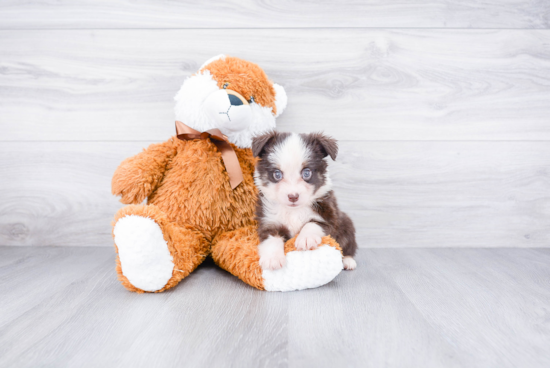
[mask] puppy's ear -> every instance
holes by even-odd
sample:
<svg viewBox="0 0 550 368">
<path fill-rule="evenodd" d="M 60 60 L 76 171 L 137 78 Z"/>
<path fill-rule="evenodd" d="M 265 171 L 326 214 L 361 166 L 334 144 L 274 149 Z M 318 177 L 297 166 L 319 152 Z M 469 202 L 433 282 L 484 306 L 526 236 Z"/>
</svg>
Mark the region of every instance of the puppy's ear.
<svg viewBox="0 0 550 368">
<path fill-rule="evenodd" d="M 333 138 L 329 136 L 323 135 L 325 134 L 318 132 L 320 133 L 313 133 L 307 134 L 304 138 L 308 145 L 315 145 L 319 147 L 324 157 L 330 156 L 334 160 L 336 159 L 338 152 L 338 145 L 337 141 Z"/>
<path fill-rule="evenodd" d="M 254 157 L 260 157 L 263 152 L 265 147 L 267 143 L 275 137 L 278 133 L 275 131 L 271 131 L 259 136 L 253 137 L 252 142 L 252 152 Z"/>
</svg>

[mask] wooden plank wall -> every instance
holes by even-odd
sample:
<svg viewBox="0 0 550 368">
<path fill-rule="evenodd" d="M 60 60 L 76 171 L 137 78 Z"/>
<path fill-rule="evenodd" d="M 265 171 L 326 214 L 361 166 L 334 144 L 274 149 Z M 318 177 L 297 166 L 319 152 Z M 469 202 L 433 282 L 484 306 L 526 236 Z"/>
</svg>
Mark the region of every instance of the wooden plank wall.
<svg viewBox="0 0 550 368">
<path fill-rule="evenodd" d="M 281 130 L 303 132 L 322 129 L 340 140 L 341 154 L 331 166 L 336 190 L 342 208 L 356 221 L 360 247 L 549 247 L 550 243 L 550 2 L 529 0 L 447 1 L 392 1 L 290 2 L 223 1 L 219 2 L 111 1 L 3 1 L 0 7 L 0 245 L 30 245 L 111 246 L 110 221 L 120 205 L 110 193 L 110 178 L 119 162 L 147 145 L 167 139 L 173 132 L 173 96 L 185 78 L 195 72 L 205 60 L 221 52 L 258 62 L 273 80 L 286 87 L 290 105 L 277 122 Z"/>
</svg>

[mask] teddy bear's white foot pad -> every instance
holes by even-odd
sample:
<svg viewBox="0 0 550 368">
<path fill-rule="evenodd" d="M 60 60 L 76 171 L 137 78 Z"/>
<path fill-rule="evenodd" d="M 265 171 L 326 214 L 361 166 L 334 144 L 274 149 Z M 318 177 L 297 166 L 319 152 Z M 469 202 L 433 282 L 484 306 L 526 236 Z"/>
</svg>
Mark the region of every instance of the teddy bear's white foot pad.
<svg viewBox="0 0 550 368">
<path fill-rule="evenodd" d="M 114 233 L 115 243 L 117 247 L 123 275 L 127 278 L 132 285 L 145 291 L 156 291 L 162 289 L 172 276 L 174 266 L 173 259 L 168 249 L 167 243 L 164 239 L 162 231 L 158 224 L 150 218 L 133 215 L 129 215 L 118 220 L 114 228 Z"/>
<path fill-rule="evenodd" d="M 286 265 L 282 268 L 278 270 L 263 270 L 262 274 L 264 281 L 264 288 L 268 291 L 293 291 L 319 287 L 333 280 L 343 269 L 342 256 L 340 251 L 333 247 L 328 245 L 321 245 L 316 250 L 300 251 L 294 251 L 286 254 Z"/>
</svg>

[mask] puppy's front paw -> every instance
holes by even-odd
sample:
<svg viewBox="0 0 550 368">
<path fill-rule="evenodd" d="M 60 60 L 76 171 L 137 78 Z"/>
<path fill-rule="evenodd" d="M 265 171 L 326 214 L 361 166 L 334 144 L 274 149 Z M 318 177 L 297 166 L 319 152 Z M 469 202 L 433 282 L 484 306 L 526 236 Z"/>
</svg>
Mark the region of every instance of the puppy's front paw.
<svg viewBox="0 0 550 368">
<path fill-rule="evenodd" d="M 355 260 L 350 256 L 345 256 L 343 259 L 343 263 L 344 269 L 349 270 L 354 270 L 357 266 L 357 264 Z"/>
<path fill-rule="evenodd" d="M 283 250 L 282 252 L 277 252 L 264 255 L 260 257 L 259 264 L 263 270 L 276 270 L 280 269 L 284 267 L 286 263 L 286 258 Z"/>
<path fill-rule="evenodd" d="M 301 251 L 316 249 L 319 244 L 320 246 L 322 239 L 322 238 L 318 235 L 302 231 L 298 236 L 295 242 L 295 245 L 298 250 L 303 250 Z"/>
<path fill-rule="evenodd" d="M 286 259 L 284 251 L 284 243 L 283 239 L 279 237 L 270 236 L 260 244 L 258 248 L 260 258 L 259 263 L 263 270 L 275 270 L 280 269 L 286 265 Z"/>
<path fill-rule="evenodd" d="M 322 240 L 322 236 L 324 236 L 324 231 L 320 226 L 313 222 L 309 222 L 302 228 L 296 240 L 295 245 L 298 250 L 309 250 L 316 249 L 320 245 Z"/>
</svg>

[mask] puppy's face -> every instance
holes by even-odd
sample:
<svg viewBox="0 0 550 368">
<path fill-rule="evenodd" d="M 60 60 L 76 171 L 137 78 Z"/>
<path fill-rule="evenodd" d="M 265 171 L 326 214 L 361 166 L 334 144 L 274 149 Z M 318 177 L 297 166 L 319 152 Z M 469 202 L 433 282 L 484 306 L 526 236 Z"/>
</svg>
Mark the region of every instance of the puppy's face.
<svg viewBox="0 0 550 368">
<path fill-rule="evenodd" d="M 331 183 L 325 158 L 330 155 L 333 161 L 336 157 L 338 148 L 335 140 L 320 133 L 303 134 L 271 132 L 253 139 L 252 148 L 254 156 L 261 159 L 256 167 L 255 178 L 256 185 L 265 197 L 271 202 L 277 202 L 288 207 L 298 207 L 310 205 L 317 199 L 325 195 L 331 188 Z"/>
</svg>

